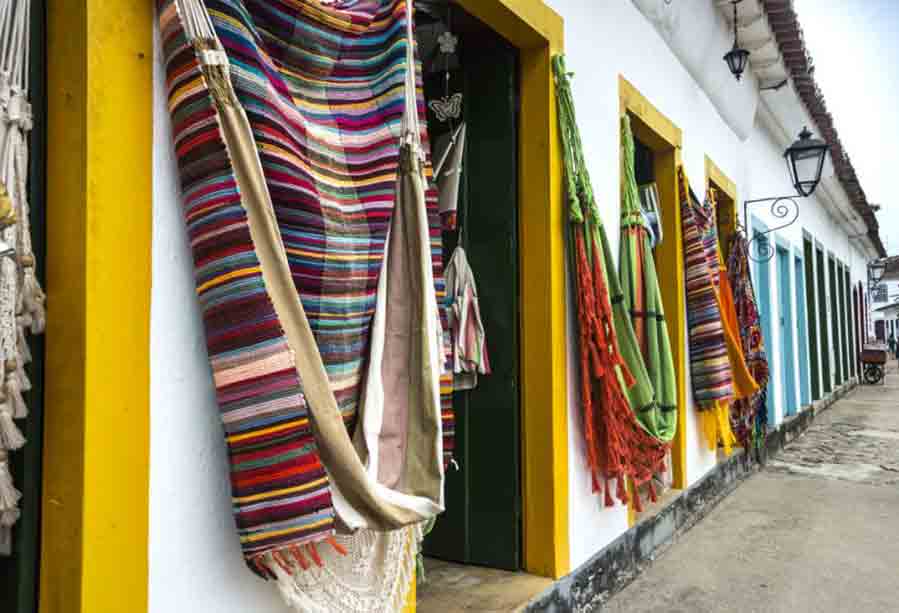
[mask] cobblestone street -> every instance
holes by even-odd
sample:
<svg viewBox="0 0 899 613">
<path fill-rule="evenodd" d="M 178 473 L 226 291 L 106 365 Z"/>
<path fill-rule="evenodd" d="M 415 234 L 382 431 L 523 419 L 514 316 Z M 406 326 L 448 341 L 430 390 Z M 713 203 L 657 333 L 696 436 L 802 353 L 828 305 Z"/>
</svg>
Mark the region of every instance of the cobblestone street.
<svg viewBox="0 0 899 613">
<path fill-rule="evenodd" d="M 860 386 L 818 416 L 807 432 L 770 461 L 765 469 L 742 485 L 629 586 L 610 601 L 603 610 L 615 612 L 713 612 L 724 611 L 793 612 L 879 612 L 899 610 L 899 464 L 899 375 L 895 362 L 891 361 L 885 386 Z"/>
</svg>

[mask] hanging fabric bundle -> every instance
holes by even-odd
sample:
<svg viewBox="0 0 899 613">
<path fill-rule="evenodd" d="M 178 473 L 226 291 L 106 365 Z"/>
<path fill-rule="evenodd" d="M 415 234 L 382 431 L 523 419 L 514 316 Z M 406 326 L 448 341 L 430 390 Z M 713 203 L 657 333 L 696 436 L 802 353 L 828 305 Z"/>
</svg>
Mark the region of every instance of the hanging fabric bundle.
<svg viewBox="0 0 899 613">
<path fill-rule="evenodd" d="M 669 442 L 673 439 L 677 428 L 676 393 L 676 377 L 671 347 L 656 271 L 650 236 L 641 210 L 634 168 L 634 141 L 629 118 L 626 113 L 621 120 L 622 158 L 622 181 L 621 226 L 619 258 L 619 273 L 623 297 L 623 307 L 628 315 L 620 321 L 616 317 L 616 328 L 626 363 L 635 376 L 645 368 L 653 395 L 651 403 L 640 404 L 636 395 L 641 386 L 633 386 L 629 392 L 632 407 L 643 426 L 660 441 Z M 632 328 L 638 351 L 625 351 L 630 335 L 626 328 Z"/>
<path fill-rule="evenodd" d="M 737 439 L 746 451 L 753 447 L 758 449 L 763 443 L 767 427 L 766 395 L 769 378 L 769 367 L 765 351 L 760 318 L 750 272 L 749 255 L 749 245 L 743 232 L 738 230 L 731 240 L 727 267 L 730 283 L 733 293 L 734 311 L 745 361 L 753 378 L 760 387 L 759 391 L 749 398 L 736 401 L 731 408 L 731 419 Z"/>
<path fill-rule="evenodd" d="M 681 204 L 685 267 L 686 296 L 689 331 L 689 345 L 691 377 L 694 398 L 699 411 L 700 423 L 709 449 L 714 450 L 720 443 L 728 455 L 735 440 L 729 424 L 729 404 L 736 397 L 734 375 L 729 354 L 726 332 L 723 324 L 717 286 L 719 274 L 717 250 L 717 233 L 713 211 L 709 203 L 701 203 L 690 188 L 684 169 L 680 167 L 678 171 L 679 197 Z"/>
<path fill-rule="evenodd" d="M 431 175 L 419 67 L 414 56 L 412 14 L 407 0 L 323 3 L 318 0 L 264 3 L 232 0 L 160 0 L 159 14 L 175 143 L 209 354 L 230 455 L 233 508 L 247 565 L 264 578 L 276 579 L 287 602 L 301 611 L 395 611 L 402 605 L 412 577 L 421 524 L 443 510 L 444 433 L 448 390 L 441 308 L 444 289 L 436 192 L 424 188 Z"/>
<path fill-rule="evenodd" d="M 486 335 L 480 313 L 476 282 L 463 248 L 459 245 L 454 251 L 445 271 L 447 293 L 449 297 L 448 325 L 452 333 L 452 358 L 455 390 L 467 390 L 477 387 L 478 374 L 489 375 L 491 371 L 486 342 Z"/>
<path fill-rule="evenodd" d="M 31 7 L 29 0 L 10 0 L 0 5 L 0 380 L 3 384 L 0 388 L 0 554 L 9 547 L 11 527 L 19 517 L 18 501 L 21 495 L 13 486 L 9 465 L 9 452 L 25 445 L 25 439 L 14 420 L 27 417 L 27 409 L 22 394 L 32 387 L 23 367 L 32 360 L 25 333 L 43 333 L 45 318 L 44 305 L 45 297 L 35 274 L 35 259 L 32 247 L 27 186 L 29 157 L 28 146 L 29 133 L 32 127 L 32 112 L 28 97 L 28 79 Z"/>
<path fill-rule="evenodd" d="M 647 432 L 629 406 L 628 389 L 637 384 L 642 399 L 638 402 L 651 403 L 654 395 L 643 366 L 640 383 L 625 361 L 616 331 L 616 319 L 628 319 L 607 239 L 600 217 L 583 154 L 569 78 L 562 55 L 553 58 L 566 191 L 569 207 L 570 255 L 577 301 L 581 402 L 583 406 L 583 423 L 588 467 L 594 492 L 605 491 L 604 502 L 608 507 L 614 504 L 611 491 L 612 481 L 616 481 L 616 496 L 622 502 L 629 501 L 626 480 L 631 479 L 634 486 L 634 507 L 638 512 L 643 509 L 636 487 L 649 482 L 651 497 L 656 496 L 651 482 L 653 475 L 663 470 L 667 446 Z M 628 343 L 632 351 L 638 351 L 632 328 L 628 325 L 622 328 L 629 333 Z"/>
</svg>

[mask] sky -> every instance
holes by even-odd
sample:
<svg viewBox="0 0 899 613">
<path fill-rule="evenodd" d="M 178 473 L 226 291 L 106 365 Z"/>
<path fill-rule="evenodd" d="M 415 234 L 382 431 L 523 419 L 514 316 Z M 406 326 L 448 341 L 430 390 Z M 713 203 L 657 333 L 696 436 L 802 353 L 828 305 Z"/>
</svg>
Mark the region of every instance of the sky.
<svg viewBox="0 0 899 613">
<path fill-rule="evenodd" d="M 896 187 L 896 179 L 899 174 L 899 0 L 793 0 L 804 34 L 806 45 L 814 61 L 815 75 L 844 147 L 849 155 L 869 202 L 883 206 L 878 215 L 881 237 L 890 255 L 899 255 L 899 191 Z"/>
</svg>

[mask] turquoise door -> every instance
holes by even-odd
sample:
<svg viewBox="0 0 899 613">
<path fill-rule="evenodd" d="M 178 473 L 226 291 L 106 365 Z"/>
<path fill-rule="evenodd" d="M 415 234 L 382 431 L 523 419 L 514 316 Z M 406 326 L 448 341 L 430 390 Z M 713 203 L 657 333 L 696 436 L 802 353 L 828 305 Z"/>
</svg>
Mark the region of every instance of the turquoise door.
<svg viewBox="0 0 899 613">
<path fill-rule="evenodd" d="M 810 383 L 807 312 L 806 299 L 807 295 L 804 263 L 801 257 L 795 256 L 794 263 L 797 304 L 797 314 L 798 320 L 797 324 L 798 340 L 800 399 L 800 406 L 804 407 L 810 404 Z"/>
<path fill-rule="evenodd" d="M 770 363 L 773 350 L 772 340 L 771 313 L 771 301 L 769 261 L 755 262 L 755 286 L 761 323 L 763 339 Z M 771 248 L 767 238 L 759 233 L 766 230 L 765 226 L 754 219 L 754 236 L 758 237 L 757 244 L 750 247 L 752 256 L 758 257 L 767 252 Z M 769 380 L 766 404 L 769 425 L 774 423 L 773 402 L 771 395 L 771 389 Z"/>
<path fill-rule="evenodd" d="M 777 247 L 778 293 L 780 336 L 780 347 L 781 399 L 783 410 L 785 416 L 794 415 L 797 411 L 795 380 L 794 331 L 792 312 L 792 303 L 791 262 L 790 251 L 781 247 Z"/>
</svg>

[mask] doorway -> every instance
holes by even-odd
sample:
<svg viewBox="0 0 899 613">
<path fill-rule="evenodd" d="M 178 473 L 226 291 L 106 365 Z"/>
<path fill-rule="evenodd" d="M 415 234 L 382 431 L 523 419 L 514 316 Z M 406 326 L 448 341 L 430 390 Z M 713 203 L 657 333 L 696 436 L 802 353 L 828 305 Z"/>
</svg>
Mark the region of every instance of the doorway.
<svg viewBox="0 0 899 613">
<path fill-rule="evenodd" d="M 814 267 L 815 261 L 814 250 L 811 237 L 804 235 L 803 246 L 805 281 L 805 296 L 806 300 L 805 309 L 807 314 L 809 363 L 811 368 L 810 379 L 811 401 L 821 400 L 821 391 L 818 313 L 816 307 L 816 279 Z"/>
<path fill-rule="evenodd" d="M 774 346 L 773 342 L 771 318 L 771 296 L 769 262 L 763 258 L 761 262 L 755 262 L 755 273 L 758 305 L 764 343 L 768 349 L 769 359 Z M 771 248 L 768 237 L 764 233 L 768 229 L 754 217 L 752 227 L 753 237 L 757 240 L 754 249 L 755 253 L 762 254 L 770 253 Z M 766 396 L 766 406 L 768 423 L 773 425 L 774 421 L 771 381 Z"/>
<path fill-rule="evenodd" d="M 832 343 L 832 339 L 828 340 L 829 334 L 827 324 L 828 319 L 827 314 L 828 306 L 825 285 L 825 269 L 823 248 L 816 246 L 816 279 L 818 295 L 818 336 L 820 340 L 820 355 L 822 366 L 822 372 L 823 394 L 831 394 L 833 381 L 831 374 L 830 358 Z"/>
<path fill-rule="evenodd" d="M 840 329 L 836 264 L 835 260 L 832 254 L 828 255 L 829 306 L 831 314 L 831 340 L 830 347 L 832 352 L 833 362 L 833 381 L 837 387 L 843 383 L 842 372 L 840 365 Z"/>
<path fill-rule="evenodd" d="M 418 35 L 425 73 L 425 99 L 438 100 L 449 92 L 462 94 L 461 120 L 466 124 L 466 137 L 459 192 L 456 230 L 444 232 L 444 262 L 448 262 L 458 244 L 464 249 L 476 279 L 492 374 L 478 377 L 476 388 L 453 393 L 456 428 L 455 462 L 447 471 L 445 483 L 445 512 L 439 516 L 423 547 L 425 555 L 449 561 L 510 570 L 522 569 L 522 556 L 519 370 L 518 127 L 519 104 L 518 49 L 458 6 L 419 15 Z M 439 55 L 435 38 L 446 30 L 458 37 L 457 51 L 453 58 L 440 57 L 434 64 L 428 60 Z M 428 120 L 430 140 L 434 144 L 456 127 L 429 109 Z"/>
<path fill-rule="evenodd" d="M 797 412 L 795 383 L 794 330 L 792 311 L 792 298 L 794 294 L 791 281 L 791 259 L 789 250 L 778 245 L 776 254 L 778 274 L 778 304 L 781 310 L 779 319 L 780 331 L 781 397 L 784 416 L 792 416 Z"/>
<path fill-rule="evenodd" d="M 800 407 L 805 407 L 810 404 L 809 377 L 809 349 L 806 299 L 808 294 L 803 258 L 797 252 L 794 259 L 794 270 L 796 289 L 797 309 L 797 319 L 799 370 L 799 387 Z"/>
</svg>

